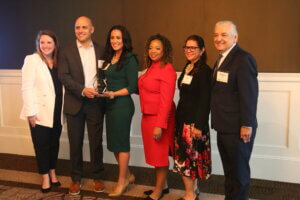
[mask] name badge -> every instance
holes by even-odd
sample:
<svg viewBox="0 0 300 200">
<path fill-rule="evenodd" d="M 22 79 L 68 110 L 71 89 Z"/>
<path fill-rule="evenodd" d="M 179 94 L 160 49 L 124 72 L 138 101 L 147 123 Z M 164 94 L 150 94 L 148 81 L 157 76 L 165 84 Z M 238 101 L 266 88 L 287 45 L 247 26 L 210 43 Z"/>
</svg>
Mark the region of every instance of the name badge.
<svg viewBox="0 0 300 200">
<path fill-rule="evenodd" d="M 184 75 L 184 77 L 181 83 L 181 84 L 185 84 L 190 85 L 193 78 L 193 76 L 189 75 Z"/>
<path fill-rule="evenodd" d="M 219 82 L 228 83 L 228 81 L 229 73 L 227 72 L 218 71 L 217 74 L 217 78 L 215 79 Z"/>
</svg>

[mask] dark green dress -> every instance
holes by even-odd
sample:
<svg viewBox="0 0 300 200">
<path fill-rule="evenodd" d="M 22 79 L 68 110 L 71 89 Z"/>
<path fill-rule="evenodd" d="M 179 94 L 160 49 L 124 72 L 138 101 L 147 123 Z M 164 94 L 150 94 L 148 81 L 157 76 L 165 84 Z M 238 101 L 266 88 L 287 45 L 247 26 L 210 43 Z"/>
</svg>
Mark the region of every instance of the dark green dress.
<svg viewBox="0 0 300 200">
<path fill-rule="evenodd" d="M 104 71 L 107 82 L 107 87 L 108 91 L 117 91 L 124 88 L 128 89 L 129 95 L 123 96 L 118 96 L 113 99 L 106 99 L 106 124 L 107 146 L 108 150 L 112 152 L 130 152 L 130 132 L 131 122 L 134 112 L 134 104 L 130 94 L 137 92 L 138 66 L 136 57 L 133 53 L 128 53 L 126 57 L 125 63 L 123 67 L 119 72 L 117 69 L 117 64 L 110 65 L 107 70 Z"/>
</svg>

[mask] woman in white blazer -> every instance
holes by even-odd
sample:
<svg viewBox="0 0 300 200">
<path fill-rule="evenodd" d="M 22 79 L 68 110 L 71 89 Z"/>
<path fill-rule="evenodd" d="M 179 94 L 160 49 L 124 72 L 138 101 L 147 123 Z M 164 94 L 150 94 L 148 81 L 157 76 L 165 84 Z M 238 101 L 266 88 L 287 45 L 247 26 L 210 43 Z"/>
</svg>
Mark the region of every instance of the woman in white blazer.
<svg viewBox="0 0 300 200">
<path fill-rule="evenodd" d="M 23 119 L 28 121 L 30 129 L 35 152 L 39 171 L 42 176 L 42 182 L 41 191 L 44 193 L 50 192 L 51 186 L 60 186 L 60 183 L 57 178 L 55 171 L 59 148 L 59 140 L 62 128 L 62 118 L 61 114 L 62 106 L 62 98 L 63 94 L 62 90 L 62 86 L 57 77 L 57 67 L 56 69 L 58 50 L 58 39 L 54 32 L 49 30 L 43 30 L 38 33 L 36 40 L 36 48 L 37 52 L 31 55 L 26 56 L 22 70 L 22 88 L 23 106 L 20 117 Z"/>
</svg>

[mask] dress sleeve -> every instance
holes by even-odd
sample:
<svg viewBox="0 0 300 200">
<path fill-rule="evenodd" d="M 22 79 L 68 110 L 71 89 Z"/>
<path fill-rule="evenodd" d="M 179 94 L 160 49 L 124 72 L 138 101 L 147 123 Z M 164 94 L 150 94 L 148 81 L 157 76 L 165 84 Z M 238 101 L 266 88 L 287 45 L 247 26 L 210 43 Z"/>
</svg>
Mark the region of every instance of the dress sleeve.
<svg viewBox="0 0 300 200">
<path fill-rule="evenodd" d="M 125 88 L 128 90 L 129 94 L 136 93 L 137 93 L 138 89 L 137 90 L 138 73 L 138 65 L 135 56 L 131 56 L 129 59 L 128 63 L 126 65 L 126 73 L 128 84 L 129 85 Z"/>
<path fill-rule="evenodd" d="M 196 111 L 196 116 L 195 127 L 203 131 L 207 131 L 208 129 L 208 123 L 210 108 L 211 85 L 212 71 L 209 66 L 205 65 L 206 66 L 202 66 L 202 70 L 197 73 L 197 91 L 199 94 L 199 98 L 198 105 Z"/>
<path fill-rule="evenodd" d="M 177 76 L 175 71 L 172 65 L 168 64 L 162 68 L 161 71 L 161 76 L 159 77 L 160 85 L 160 93 L 159 108 L 157 116 L 156 127 L 164 128 L 165 129 L 167 128 L 169 116 L 172 108 L 175 89 L 176 80 Z"/>
<path fill-rule="evenodd" d="M 26 56 L 23 67 L 22 68 L 22 89 L 23 107 L 25 116 L 33 116 L 37 114 L 37 108 L 35 103 L 36 101 L 36 96 L 34 93 L 34 86 L 36 78 L 36 66 L 38 62 L 37 57 L 34 57 L 34 55 L 29 55 L 31 56 Z"/>
</svg>

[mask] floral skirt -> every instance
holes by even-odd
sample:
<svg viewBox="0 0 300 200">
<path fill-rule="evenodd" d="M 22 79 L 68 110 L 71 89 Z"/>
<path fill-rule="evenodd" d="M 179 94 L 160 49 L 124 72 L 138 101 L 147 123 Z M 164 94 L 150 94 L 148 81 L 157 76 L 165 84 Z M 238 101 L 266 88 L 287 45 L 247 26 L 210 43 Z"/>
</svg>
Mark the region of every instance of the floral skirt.
<svg viewBox="0 0 300 200">
<path fill-rule="evenodd" d="M 210 136 L 210 132 L 202 133 L 202 137 L 200 139 L 196 139 L 194 133 L 194 124 L 184 124 L 182 132 L 177 132 L 175 138 L 175 154 L 174 167 L 173 171 L 185 176 L 189 177 L 194 180 L 197 179 L 208 179 L 211 174 L 211 153 Z"/>
</svg>

